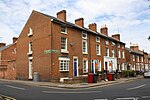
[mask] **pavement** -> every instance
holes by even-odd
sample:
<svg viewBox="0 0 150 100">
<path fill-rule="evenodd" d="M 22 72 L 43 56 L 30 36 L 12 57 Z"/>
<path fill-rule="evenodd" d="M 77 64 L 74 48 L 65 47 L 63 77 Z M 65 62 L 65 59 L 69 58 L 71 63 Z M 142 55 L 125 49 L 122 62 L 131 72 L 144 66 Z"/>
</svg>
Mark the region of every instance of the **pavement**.
<svg viewBox="0 0 150 100">
<path fill-rule="evenodd" d="M 121 78 L 114 81 L 103 81 L 103 80 L 99 82 L 95 83 L 85 83 L 71 84 L 58 83 L 46 82 L 38 82 L 30 81 L 16 80 L 1 79 L 0 80 L 0 81 L 11 82 L 13 82 L 27 85 L 38 86 L 46 87 L 51 88 L 60 88 L 64 89 L 62 88 L 67 89 L 75 89 L 88 88 L 101 87 L 111 85 L 123 83 L 132 81 L 137 80 L 143 78 L 143 76 L 136 76 L 138 77 L 126 78 Z"/>
</svg>

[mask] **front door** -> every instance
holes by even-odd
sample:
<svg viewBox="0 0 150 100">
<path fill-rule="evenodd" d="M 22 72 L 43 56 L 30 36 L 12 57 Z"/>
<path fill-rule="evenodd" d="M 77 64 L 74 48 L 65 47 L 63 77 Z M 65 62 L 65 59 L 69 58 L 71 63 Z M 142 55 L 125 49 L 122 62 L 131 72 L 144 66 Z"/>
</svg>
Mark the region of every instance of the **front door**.
<svg viewBox="0 0 150 100">
<path fill-rule="evenodd" d="M 96 61 L 92 60 L 91 65 L 91 72 L 94 73 L 95 73 L 95 62 Z"/>
<path fill-rule="evenodd" d="M 29 79 L 33 79 L 33 69 L 32 64 L 32 60 L 29 60 Z"/>
<path fill-rule="evenodd" d="M 75 56 L 73 60 L 74 72 L 74 76 L 78 76 L 78 58 L 76 57 Z"/>
</svg>

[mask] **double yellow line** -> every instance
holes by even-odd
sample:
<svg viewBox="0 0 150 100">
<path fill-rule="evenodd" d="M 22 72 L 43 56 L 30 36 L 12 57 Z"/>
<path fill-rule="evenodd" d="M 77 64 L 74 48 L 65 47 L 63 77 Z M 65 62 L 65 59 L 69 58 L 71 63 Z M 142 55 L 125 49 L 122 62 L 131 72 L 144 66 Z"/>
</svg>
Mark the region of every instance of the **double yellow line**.
<svg viewBox="0 0 150 100">
<path fill-rule="evenodd" d="M 17 100 L 14 98 L 10 97 L 0 94 L 0 100 L 2 99 L 3 100 Z"/>
</svg>

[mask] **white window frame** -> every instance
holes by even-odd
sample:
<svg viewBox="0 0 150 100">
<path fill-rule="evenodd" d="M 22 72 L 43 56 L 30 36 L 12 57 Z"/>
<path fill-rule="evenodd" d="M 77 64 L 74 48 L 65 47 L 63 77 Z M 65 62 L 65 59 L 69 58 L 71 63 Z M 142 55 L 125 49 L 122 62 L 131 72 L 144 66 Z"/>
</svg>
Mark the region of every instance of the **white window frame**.
<svg viewBox="0 0 150 100">
<path fill-rule="evenodd" d="M 126 52 L 122 51 L 122 56 L 123 60 L 125 57 L 125 53 Z"/>
<path fill-rule="evenodd" d="M 143 62 L 144 61 L 142 56 L 141 58 L 141 62 Z"/>
<path fill-rule="evenodd" d="M 96 45 L 96 53 L 97 55 L 101 55 L 100 45 Z"/>
<path fill-rule="evenodd" d="M 133 61 L 135 61 L 135 55 L 131 56 L 133 57 Z"/>
<path fill-rule="evenodd" d="M 112 42 L 112 46 L 115 46 L 115 42 Z"/>
<path fill-rule="evenodd" d="M 29 37 L 33 35 L 33 31 L 31 27 L 30 26 L 28 35 Z"/>
<path fill-rule="evenodd" d="M 61 33 L 66 34 L 67 34 L 67 27 L 62 25 L 61 28 Z M 63 27 L 65 31 L 62 31 L 62 29 Z"/>
<path fill-rule="evenodd" d="M 98 36 L 96 36 L 96 42 L 100 43 L 100 37 Z"/>
<path fill-rule="evenodd" d="M 115 57 L 115 52 L 113 48 L 112 53 L 112 57 Z"/>
<path fill-rule="evenodd" d="M 65 37 L 61 37 L 61 52 L 64 53 L 69 53 L 67 49 L 67 38 Z M 65 47 L 66 48 L 62 49 L 62 38 L 66 39 L 65 40 Z"/>
<path fill-rule="evenodd" d="M 120 48 L 120 44 L 118 44 L 118 48 Z"/>
<path fill-rule="evenodd" d="M 82 34 L 82 39 L 87 39 L 87 33 L 83 31 Z"/>
<path fill-rule="evenodd" d="M 29 50 L 28 55 L 31 55 L 33 52 L 33 42 L 29 42 Z"/>
<path fill-rule="evenodd" d="M 106 45 L 109 45 L 109 40 L 106 40 Z"/>
<path fill-rule="evenodd" d="M 82 53 L 84 54 L 88 54 L 87 51 L 88 53 L 87 48 L 87 40 L 82 40 Z M 85 43 L 85 47 L 84 46 L 83 48 L 83 43 Z M 85 48 L 85 51 L 83 49 Z"/>
<path fill-rule="evenodd" d="M 109 57 L 109 48 L 106 48 L 106 56 Z"/>
<path fill-rule="evenodd" d="M 59 57 L 59 71 L 69 71 L 69 62 L 70 62 L 70 59 L 69 58 L 65 58 L 65 57 Z M 63 64 L 61 65 L 61 64 Z M 63 65 L 63 66 L 62 65 Z"/>
<path fill-rule="evenodd" d="M 119 49 L 118 52 L 118 58 L 121 58 L 121 53 Z"/>
<path fill-rule="evenodd" d="M 88 73 L 88 60 L 87 59 L 83 59 L 83 73 Z M 84 62 L 85 61 L 87 62 Z"/>
</svg>

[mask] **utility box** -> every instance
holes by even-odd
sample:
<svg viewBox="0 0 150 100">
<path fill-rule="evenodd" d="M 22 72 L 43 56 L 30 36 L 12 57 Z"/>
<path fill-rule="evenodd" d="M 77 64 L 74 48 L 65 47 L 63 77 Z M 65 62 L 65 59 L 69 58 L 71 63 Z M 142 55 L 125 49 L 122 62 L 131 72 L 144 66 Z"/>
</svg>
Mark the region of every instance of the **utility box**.
<svg viewBox="0 0 150 100">
<path fill-rule="evenodd" d="M 35 82 L 39 82 L 40 80 L 40 76 L 38 72 L 34 72 L 34 76 L 33 81 Z"/>
</svg>

